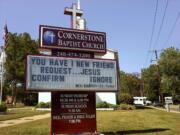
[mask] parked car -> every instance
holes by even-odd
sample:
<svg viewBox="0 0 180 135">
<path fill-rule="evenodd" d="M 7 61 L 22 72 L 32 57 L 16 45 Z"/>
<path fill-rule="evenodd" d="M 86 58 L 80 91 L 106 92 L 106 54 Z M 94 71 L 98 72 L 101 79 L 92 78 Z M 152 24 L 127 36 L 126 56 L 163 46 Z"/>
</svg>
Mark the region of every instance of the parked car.
<svg viewBox="0 0 180 135">
<path fill-rule="evenodd" d="M 152 102 L 148 100 L 146 100 L 146 105 L 152 105 Z"/>
</svg>

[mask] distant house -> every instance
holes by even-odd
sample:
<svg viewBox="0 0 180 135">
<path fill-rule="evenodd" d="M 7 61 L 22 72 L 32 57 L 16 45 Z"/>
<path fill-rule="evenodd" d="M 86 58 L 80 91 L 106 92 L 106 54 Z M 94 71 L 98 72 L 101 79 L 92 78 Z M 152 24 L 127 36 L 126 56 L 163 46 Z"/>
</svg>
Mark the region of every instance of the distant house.
<svg viewBox="0 0 180 135">
<path fill-rule="evenodd" d="M 97 92 L 96 95 L 96 103 L 100 102 L 105 101 L 112 104 L 117 104 L 117 93 L 113 92 Z M 108 59 L 114 59 L 118 62 L 116 63 L 119 63 L 118 56 L 118 52 L 114 50 L 108 49 L 107 48 L 107 53 L 104 55 L 96 55 L 95 53 L 95 58 Z M 51 100 L 51 96 L 50 92 L 39 92 L 38 101 L 39 102 L 50 102 Z M 46 49 L 44 50 L 40 50 L 41 54 L 50 55 L 51 55 L 51 52 Z M 119 72 L 119 64 L 117 64 L 117 69 Z M 119 76 L 118 74 L 117 76 Z"/>
</svg>

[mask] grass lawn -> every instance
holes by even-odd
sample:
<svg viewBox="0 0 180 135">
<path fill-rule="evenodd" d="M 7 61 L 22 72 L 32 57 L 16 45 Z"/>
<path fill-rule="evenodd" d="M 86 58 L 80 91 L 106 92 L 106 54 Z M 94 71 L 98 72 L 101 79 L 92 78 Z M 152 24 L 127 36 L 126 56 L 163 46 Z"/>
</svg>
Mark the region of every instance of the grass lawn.
<svg viewBox="0 0 180 135">
<path fill-rule="evenodd" d="M 35 110 L 31 107 L 27 107 L 23 108 L 20 108 L 16 109 L 18 108 L 13 108 L 9 110 L 8 109 L 6 114 L 0 114 L 0 121 L 2 121 L 7 120 L 20 118 L 28 116 L 32 116 L 40 114 L 44 114 L 48 112 L 49 111 L 37 111 Z"/>
<path fill-rule="evenodd" d="M 170 113 L 166 113 L 168 112 L 152 109 L 138 109 L 140 110 L 124 111 L 98 111 L 97 114 L 97 125 L 98 131 L 99 131 L 107 135 L 111 135 L 132 134 L 159 135 L 180 135 L 180 114 Z M 10 127 L 2 128 L 0 128 L 0 135 L 49 135 L 50 125 L 50 119 L 42 119 L 44 120 L 39 120 L 37 121 L 19 125 Z"/>
</svg>

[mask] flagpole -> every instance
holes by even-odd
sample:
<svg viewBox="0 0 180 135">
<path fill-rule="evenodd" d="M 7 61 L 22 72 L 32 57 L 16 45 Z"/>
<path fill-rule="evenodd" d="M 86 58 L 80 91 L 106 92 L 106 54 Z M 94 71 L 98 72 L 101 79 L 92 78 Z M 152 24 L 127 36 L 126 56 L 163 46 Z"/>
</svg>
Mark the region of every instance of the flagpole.
<svg viewBox="0 0 180 135">
<path fill-rule="evenodd" d="M 8 32 L 7 26 L 7 22 L 5 23 L 4 32 L 4 38 L 3 36 L 4 40 L 4 46 L 2 46 L 1 51 L 2 51 L 1 54 L 1 84 L 0 91 L 1 89 L 0 94 L 0 104 L 2 104 L 2 100 L 3 96 L 2 98 L 3 90 L 3 85 L 4 71 L 4 58 L 5 56 L 4 47 L 7 46 Z"/>
<path fill-rule="evenodd" d="M 3 75 L 4 71 L 4 50 L 2 46 L 2 50 L 1 57 L 2 55 L 1 68 L 1 85 L 0 98 L 0 104 L 2 104 L 2 100 L 3 86 L 3 77 L 4 73 Z"/>
</svg>

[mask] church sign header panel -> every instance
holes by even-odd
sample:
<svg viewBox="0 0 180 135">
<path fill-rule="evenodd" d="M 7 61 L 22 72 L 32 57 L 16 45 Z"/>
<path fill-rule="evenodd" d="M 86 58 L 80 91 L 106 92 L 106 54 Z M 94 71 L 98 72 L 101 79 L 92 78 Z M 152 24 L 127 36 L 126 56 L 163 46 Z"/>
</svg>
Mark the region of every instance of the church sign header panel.
<svg viewBox="0 0 180 135">
<path fill-rule="evenodd" d="M 40 47 L 52 49 L 70 50 L 73 51 L 80 51 L 93 52 L 105 54 L 106 52 L 106 33 L 102 32 L 98 32 L 82 30 L 72 29 L 57 27 L 40 25 L 40 32 L 39 36 L 40 42 Z"/>
<path fill-rule="evenodd" d="M 99 91 L 106 92 L 117 91 L 117 80 L 116 65 L 116 61 L 112 60 L 93 59 L 71 58 L 62 57 L 44 56 L 28 55 L 27 58 L 26 89 L 30 91 Z"/>
</svg>

